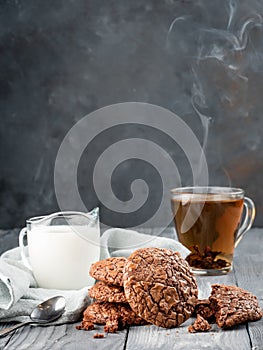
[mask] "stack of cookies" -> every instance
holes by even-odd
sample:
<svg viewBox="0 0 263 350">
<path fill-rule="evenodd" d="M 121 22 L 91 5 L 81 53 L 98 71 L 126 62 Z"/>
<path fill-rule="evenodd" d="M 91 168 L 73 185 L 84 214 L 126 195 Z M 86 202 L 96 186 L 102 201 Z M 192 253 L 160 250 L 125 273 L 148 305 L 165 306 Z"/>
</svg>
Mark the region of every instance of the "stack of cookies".
<svg viewBox="0 0 263 350">
<path fill-rule="evenodd" d="M 86 308 L 84 313 L 84 317 L 81 325 L 77 328 L 86 330 L 94 328 L 94 323 L 105 324 L 104 328 L 105 332 L 114 332 L 128 325 L 138 325 L 148 323 L 167 328 L 178 326 L 190 317 L 194 310 L 198 294 L 196 281 L 191 271 L 187 262 L 181 257 L 179 253 L 166 249 L 160 248 L 145 248 L 136 250 L 129 258 L 119 257 L 113 257 L 94 263 L 90 269 L 90 275 L 98 281 L 89 291 L 89 296 L 97 300 Z"/>
<path fill-rule="evenodd" d="M 97 301 L 89 305 L 85 311 L 82 323 L 78 328 L 88 330 L 94 329 L 94 324 L 104 324 L 104 331 L 111 333 L 123 328 L 127 325 L 136 325 L 145 324 L 145 321 L 134 313 L 129 305 L 125 296 L 123 285 L 123 272 L 127 259 L 123 257 L 113 257 L 94 263 L 90 269 L 90 275 L 98 281 L 94 286 L 89 289 L 89 296 Z"/>
</svg>

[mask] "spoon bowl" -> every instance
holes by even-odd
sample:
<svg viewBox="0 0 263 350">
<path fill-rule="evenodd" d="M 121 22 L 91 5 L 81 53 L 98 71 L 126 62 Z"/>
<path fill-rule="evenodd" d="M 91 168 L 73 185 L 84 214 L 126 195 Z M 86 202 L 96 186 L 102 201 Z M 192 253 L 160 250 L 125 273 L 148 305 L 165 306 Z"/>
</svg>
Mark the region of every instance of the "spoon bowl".
<svg viewBox="0 0 263 350">
<path fill-rule="evenodd" d="M 63 313 L 65 309 L 66 304 L 65 302 L 65 298 L 61 296 L 57 296 L 47 300 L 40 304 L 34 309 L 30 315 L 31 320 L 35 323 L 47 323 L 55 320 L 60 317 Z"/>
</svg>

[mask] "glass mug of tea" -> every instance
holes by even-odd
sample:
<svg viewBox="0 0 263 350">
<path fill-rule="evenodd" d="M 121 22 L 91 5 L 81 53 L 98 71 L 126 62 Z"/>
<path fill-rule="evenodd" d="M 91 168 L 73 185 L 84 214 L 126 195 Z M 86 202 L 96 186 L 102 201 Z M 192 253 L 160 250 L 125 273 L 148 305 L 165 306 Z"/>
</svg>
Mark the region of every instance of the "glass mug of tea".
<svg viewBox="0 0 263 350">
<path fill-rule="evenodd" d="M 76 212 L 61 212 L 55 213 L 45 216 L 31 218 L 26 221 L 26 227 L 21 230 L 19 237 L 19 243 L 21 251 L 21 257 L 24 265 L 31 269 L 37 283 L 38 287 L 54 289 L 79 289 L 93 284 L 95 280 L 90 277 L 88 272 L 91 264 L 99 260 L 100 252 L 100 232 L 98 208 L 88 213 Z M 27 236 L 28 248 L 24 244 L 25 236 Z"/>
<path fill-rule="evenodd" d="M 171 200 L 175 226 L 178 238 L 181 243 L 190 250 L 190 254 L 186 258 L 193 272 L 200 275 L 219 275 L 228 273 L 232 269 L 234 250 L 244 235 L 252 226 L 255 216 L 255 206 L 253 202 L 250 198 L 244 197 L 244 191 L 238 188 L 224 187 L 182 187 L 171 190 Z"/>
</svg>

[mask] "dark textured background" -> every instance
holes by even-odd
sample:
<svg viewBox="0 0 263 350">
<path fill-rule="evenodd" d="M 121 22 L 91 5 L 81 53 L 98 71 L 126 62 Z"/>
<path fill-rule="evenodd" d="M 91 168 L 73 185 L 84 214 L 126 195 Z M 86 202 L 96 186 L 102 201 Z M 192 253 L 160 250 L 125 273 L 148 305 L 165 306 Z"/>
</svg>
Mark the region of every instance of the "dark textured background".
<svg viewBox="0 0 263 350">
<path fill-rule="evenodd" d="M 131 101 L 142 101 L 162 106 L 178 114 L 192 128 L 202 144 L 205 138 L 208 124 L 208 136 L 205 149 L 209 168 L 210 184 L 239 186 L 244 188 L 248 196 L 253 198 L 257 207 L 256 226 L 263 226 L 263 191 L 262 184 L 263 164 L 262 119 L 263 101 L 262 97 L 263 77 L 263 35 L 262 26 L 263 2 L 254 0 L 246 1 L 223 0 L 147 1 L 49 0 L 5 1 L 0 2 L 0 114 L 1 118 L 0 137 L 0 228 L 23 226 L 25 218 L 58 210 L 54 192 L 53 177 L 54 164 L 59 145 L 69 129 L 85 115 L 101 107 L 120 102 Z M 162 145 L 175 160 L 180 170 L 182 185 L 191 184 L 191 170 L 177 146 L 156 131 L 134 125 L 128 127 L 118 127 L 96 139 L 89 147 L 86 159 L 79 168 L 79 186 L 83 200 L 89 209 L 99 203 L 92 188 L 92 165 L 103 149 L 121 138 L 136 137 L 148 138 Z M 111 212 L 101 205 L 101 220 L 108 225 L 131 226 L 152 215 L 158 206 L 161 189 L 160 177 L 149 164 L 132 160 L 119 166 L 114 173 L 113 188 L 119 199 L 128 199 L 130 182 L 135 178 L 144 178 L 150 187 L 151 199 L 139 214 L 127 216 Z"/>
</svg>

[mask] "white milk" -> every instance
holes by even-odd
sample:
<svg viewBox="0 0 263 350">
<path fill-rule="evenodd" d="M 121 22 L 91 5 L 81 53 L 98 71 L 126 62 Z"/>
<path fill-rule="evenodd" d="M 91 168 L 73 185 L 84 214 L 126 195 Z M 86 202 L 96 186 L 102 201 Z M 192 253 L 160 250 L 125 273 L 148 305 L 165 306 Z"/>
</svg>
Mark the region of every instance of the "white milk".
<svg viewBox="0 0 263 350">
<path fill-rule="evenodd" d="M 31 266 L 39 287 L 61 289 L 78 289 L 93 284 L 94 280 L 89 275 L 89 269 L 91 264 L 99 260 L 100 251 L 99 240 L 100 239 L 99 228 L 91 228 L 87 226 L 71 226 L 61 225 L 59 226 L 49 226 L 35 227 L 27 233 L 28 237 L 29 254 Z"/>
</svg>

